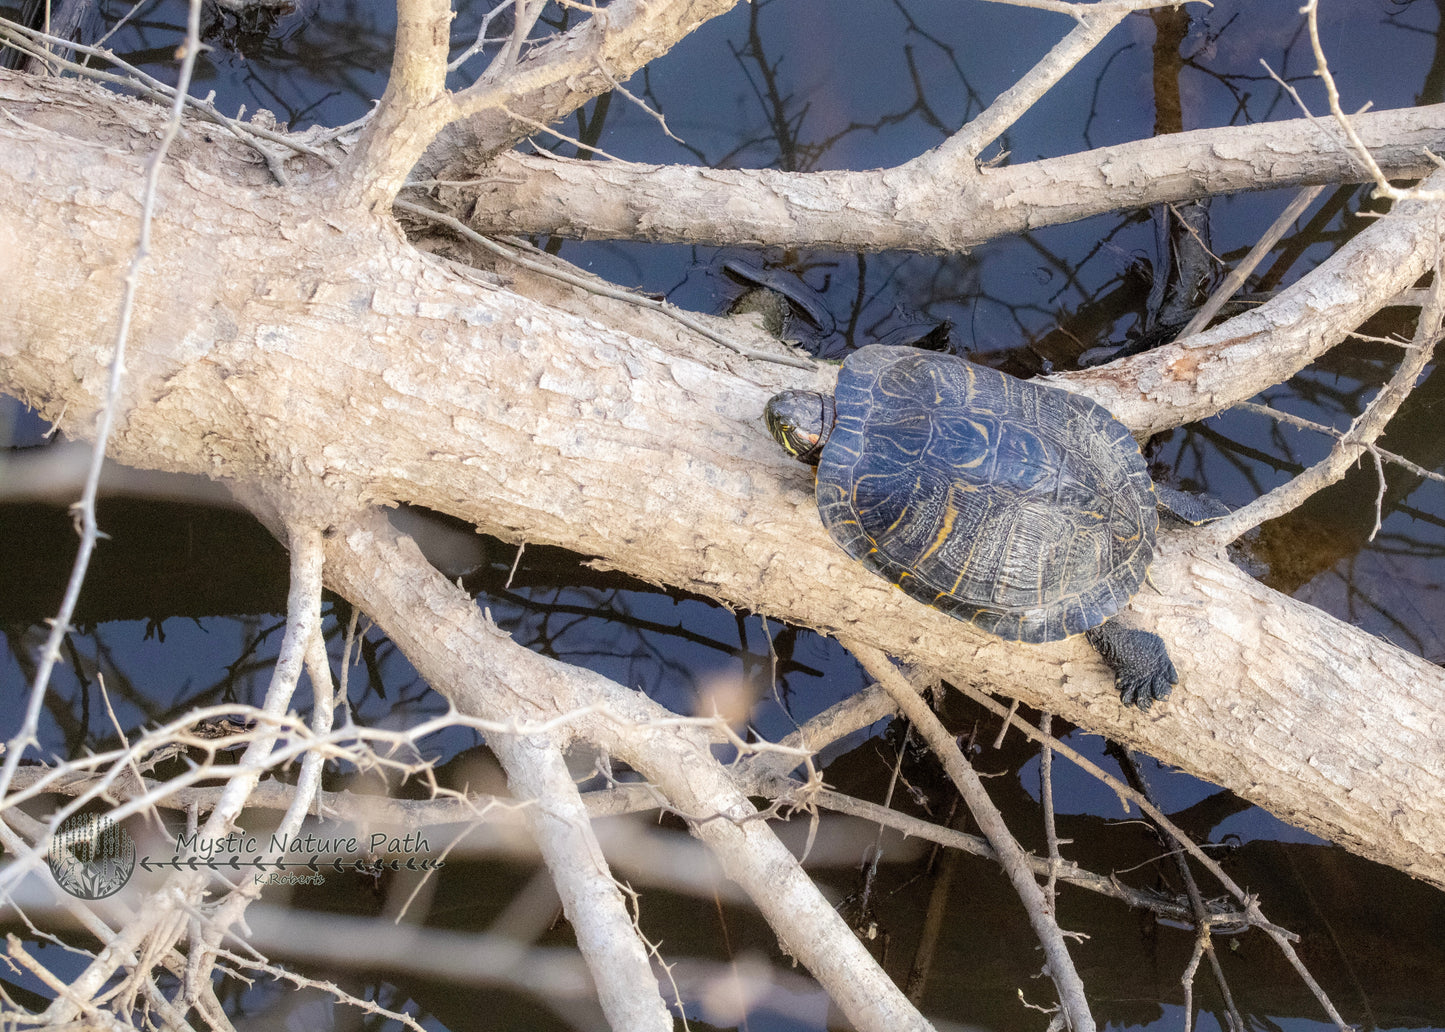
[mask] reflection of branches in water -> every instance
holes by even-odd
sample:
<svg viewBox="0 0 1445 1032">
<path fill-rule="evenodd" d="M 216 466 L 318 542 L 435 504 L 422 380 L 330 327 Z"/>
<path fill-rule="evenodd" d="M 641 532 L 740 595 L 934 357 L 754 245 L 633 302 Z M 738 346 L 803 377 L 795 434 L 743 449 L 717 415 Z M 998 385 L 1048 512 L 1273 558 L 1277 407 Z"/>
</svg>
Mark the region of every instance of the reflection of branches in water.
<svg viewBox="0 0 1445 1032">
<path fill-rule="evenodd" d="M 96 701 L 99 677 L 103 677 L 111 704 L 119 708 L 123 720 L 127 713 L 139 713 L 143 720 L 163 719 L 173 709 L 137 687 L 135 682 L 125 671 L 101 636 L 101 627 L 87 632 L 74 630 L 63 639 L 74 692 L 66 690 L 65 679 L 54 677 L 45 700 L 46 711 L 64 743 L 67 756 L 98 748 L 101 743 L 114 740 L 115 730 L 106 714 L 105 705 Z M 35 632 L 34 628 L 5 627 L 2 631 L 16 664 L 26 682 L 33 681 L 35 670 L 33 656 L 39 649 L 29 643 Z M 149 685 L 149 679 L 142 679 L 141 685 Z"/>
<path fill-rule="evenodd" d="M 1385 12 L 1385 22 L 1407 32 L 1427 35 L 1434 43 L 1431 65 L 1425 76 L 1420 91 L 1414 100 L 1417 105 L 1435 104 L 1445 99 L 1445 35 L 1439 31 L 1439 25 L 1445 24 L 1445 0 L 1433 0 L 1435 25 L 1429 28 L 1399 24 L 1399 19 L 1415 4 L 1417 0 L 1388 0 L 1397 10 Z"/>
<path fill-rule="evenodd" d="M 338 6 L 304 4 L 288 13 L 257 15 L 222 12 L 209 25 L 212 49 L 199 60 L 194 81 L 201 94 L 208 86 L 218 92 L 218 107 L 232 112 L 243 103 L 252 109 L 262 105 L 275 112 L 279 121 L 295 126 L 305 120 L 338 121 L 324 116 L 364 112 L 379 93 L 391 55 L 393 27 L 377 20 L 372 9 L 349 3 Z M 107 43 L 118 55 L 167 82 L 173 77 L 176 27 L 162 10 L 151 19 L 133 18 Z M 113 4 L 102 7 L 107 25 L 119 20 Z M 324 81 L 316 71 L 325 67 Z"/>
<path fill-rule="evenodd" d="M 769 164 L 786 171 L 809 171 L 818 168 L 822 158 L 846 138 L 860 133 L 877 134 L 884 129 L 917 121 L 935 130 L 944 140 L 985 105 L 964 74 L 956 48 L 924 30 L 901 0 L 894 0 L 894 8 L 903 16 L 905 32 L 920 38 L 942 54 L 964 90 L 965 102 L 960 107 L 950 100 L 950 116 L 940 115 L 928 94 L 938 90 L 938 82 L 930 82 L 918 64 L 914 45 L 902 43 L 901 58 L 913 90 L 913 98 L 907 106 L 867 121 L 853 119 L 829 135 L 812 142 L 804 140 L 803 127 L 812 105 L 800 101 L 786 88 L 782 57 L 772 62 L 768 57 L 761 21 L 764 10 L 772 5 L 766 0 L 758 0 L 749 6 L 749 31 L 745 43 L 728 45 L 762 112 L 768 132 L 741 140 L 719 158 L 709 161 L 700 150 L 689 148 L 701 162 L 722 167 L 740 163 L 744 154 L 771 141 L 775 156 Z"/>
<path fill-rule="evenodd" d="M 1255 289 L 1264 293 L 1280 289 L 1306 251 L 1326 237 L 1326 227 L 1333 223 L 1337 216 L 1341 216 L 1340 227 L 1344 225 L 1343 213 L 1348 212 L 1350 199 L 1361 192 L 1359 187 L 1351 185 L 1338 188 L 1330 193 L 1298 231 L 1282 239 L 1275 247 L 1276 258 L 1270 266 L 1255 273 L 1253 280 Z M 1225 255 L 1226 262 L 1232 262 L 1253 244 Z"/>
<path fill-rule="evenodd" d="M 1265 450 L 1245 442 L 1259 439 L 1257 432 L 1241 430 L 1238 439 L 1230 436 L 1220 429 L 1222 421 L 1216 420 L 1209 423 L 1193 424 L 1186 437 L 1200 441 L 1199 459 L 1193 469 L 1193 476 L 1207 488 L 1209 481 L 1205 465 L 1203 444 L 1207 442 L 1210 456 L 1221 458 L 1248 484 L 1248 497 L 1258 497 L 1285 477 L 1262 477 L 1261 470 L 1267 470 L 1292 477 L 1302 472 L 1308 463 L 1292 458 L 1290 444 L 1299 440 L 1298 436 L 1275 438 L 1273 450 Z M 1183 470 L 1170 460 L 1166 463 L 1177 469 Z"/>
<path fill-rule="evenodd" d="M 893 0 L 894 7 L 903 16 L 908 33 L 917 35 L 933 46 L 944 55 L 964 90 L 967 101 L 959 113 L 960 119 L 959 124 L 965 123 L 978 111 L 982 111 L 986 106 L 985 101 L 969 82 L 958 58 L 956 48 L 923 29 L 912 15 L 907 4 L 900 0 Z M 913 61 L 912 48 L 905 48 L 909 63 L 910 79 L 914 84 L 916 97 L 914 108 L 922 113 L 926 122 L 947 134 L 955 132 L 958 126 L 952 119 L 942 119 L 934 114 L 924 95 L 924 88 Z M 1006 133 L 998 141 L 999 146 L 1006 151 L 1008 147 Z"/>
<path fill-rule="evenodd" d="M 1206 463 L 1214 454 L 1214 443 L 1204 434 L 1194 432 L 1195 427 L 1190 425 L 1155 437 L 1146 442 L 1142 450 L 1150 469 L 1151 478 L 1186 491 L 1208 494 L 1209 481 L 1205 474 Z"/>
<path fill-rule="evenodd" d="M 1270 75 L 1263 71 L 1220 71 L 1209 63 L 1230 29 L 1247 33 L 1254 27 L 1250 21 L 1239 21 L 1240 12 L 1236 11 L 1222 25 L 1207 28 L 1198 35 L 1184 35 L 1180 47 L 1180 74 L 1185 69 L 1198 73 L 1204 80 L 1221 86 L 1232 99 L 1233 108 L 1227 124 L 1250 124 L 1268 121 L 1276 117 L 1282 102 L 1288 106 L 1294 103 Z M 1280 69 L 1280 77 L 1292 84 L 1312 81 L 1315 76 L 1313 55 L 1310 51 L 1304 24 L 1301 20 L 1279 58 L 1270 64 Z M 1125 43 L 1113 50 L 1106 59 L 1095 81 L 1088 115 L 1083 126 L 1082 137 L 1087 148 L 1096 146 L 1092 134 L 1094 123 L 1100 118 L 1108 72 L 1113 63 L 1135 47 L 1137 43 Z M 1209 13 L 1192 19 L 1190 29 L 1209 25 Z M 1308 71 L 1290 73 L 1291 65 L 1297 66 L 1302 58 Z M 1261 83 L 1271 88 L 1262 98 L 1256 91 Z M 1296 58 L 1296 50 L 1301 46 L 1304 52 L 1300 58 Z"/>
<path fill-rule="evenodd" d="M 1224 24 L 1205 33 L 1194 54 L 1184 60 L 1184 66 L 1223 86 L 1234 100 L 1234 107 L 1229 124 L 1244 124 L 1267 121 L 1273 117 L 1281 104 L 1293 104 L 1292 99 L 1267 72 L 1218 72 L 1199 59 L 1199 55 L 1210 55 L 1215 52 L 1222 38 L 1239 17 L 1240 12 L 1235 12 Z M 1308 53 L 1308 42 L 1304 23 L 1301 19 L 1278 61 L 1280 78 L 1291 85 L 1312 80 L 1315 76 L 1313 53 Z M 1250 88 L 1262 83 L 1272 85 L 1263 111 L 1253 112 L 1248 109 L 1256 97 Z M 1309 71 L 1301 73 L 1289 73 L 1296 46 L 1303 46 L 1306 51 L 1305 58 Z M 1241 31 L 1249 31 L 1249 23 L 1242 23 Z"/>
<path fill-rule="evenodd" d="M 749 29 L 746 43 L 741 47 L 729 42 L 729 48 L 761 107 L 770 130 L 767 136 L 743 141 L 721 158 L 718 164 L 731 164 L 739 154 L 766 139 L 772 139 L 777 145 L 776 167 L 786 171 L 807 171 L 814 167 L 821 152 L 816 145 L 804 145 L 797 139 L 808 112 L 808 105 L 804 105 L 800 111 L 790 112 L 793 102 L 792 93 L 785 94 L 779 82 L 778 72 L 783 59 L 770 63 L 765 50 L 759 25 L 762 10 L 771 4 L 759 0 L 749 6 Z M 752 67 L 756 65 L 756 79 Z"/>
<path fill-rule="evenodd" d="M 1101 98 L 1109 70 L 1113 63 L 1135 47 L 1135 43 L 1127 43 L 1118 47 L 1108 56 L 1094 82 L 1089 109 L 1082 128 L 1081 136 L 1086 148 L 1094 149 L 1097 145 L 1092 138 L 1092 128 L 1096 118 L 1100 117 Z"/>
<path fill-rule="evenodd" d="M 651 109 L 665 118 L 668 108 L 666 101 L 653 85 L 651 72 L 653 67 L 649 64 L 640 69 L 643 82 L 641 95 Z M 702 165 L 712 165 L 704 150 L 684 141 L 674 141 L 693 157 L 695 163 Z"/>
</svg>

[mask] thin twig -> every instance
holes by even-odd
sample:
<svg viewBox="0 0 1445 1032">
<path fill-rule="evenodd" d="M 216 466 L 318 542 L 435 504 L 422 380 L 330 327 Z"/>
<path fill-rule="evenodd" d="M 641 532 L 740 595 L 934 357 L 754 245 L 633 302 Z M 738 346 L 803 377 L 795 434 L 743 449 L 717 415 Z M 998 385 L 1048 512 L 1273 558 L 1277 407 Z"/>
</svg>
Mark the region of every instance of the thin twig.
<svg viewBox="0 0 1445 1032">
<path fill-rule="evenodd" d="M 1050 7 L 1055 10 L 1067 10 L 1079 23 L 1037 63 L 983 111 L 935 149 L 904 164 L 903 169 L 912 167 L 937 176 L 947 169 L 962 174 L 975 174 L 973 163 L 984 149 L 1000 136 L 1105 38 L 1108 33 L 1132 11 L 1162 4 L 1097 3 L 1081 7 L 1072 4 Z"/>
<path fill-rule="evenodd" d="M 1179 334 L 1180 338 L 1188 337 L 1204 329 L 1229 299 L 1240 289 L 1259 263 L 1322 190 L 1323 186 L 1313 186 L 1302 189 L 1244 257 L 1226 276 L 1224 280 Z"/>
<path fill-rule="evenodd" d="M 158 144 L 147 162 L 137 240 L 125 279 L 112 349 L 106 393 L 95 434 L 95 441 L 81 498 L 72 511 L 78 511 L 81 539 L 58 614 L 53 620 L 34 676 L 20 729 L 9 741 L 4 764 L 0 771 L 0 798 L 4 797 L 25 750 L 37 743 L 38 719 L 53 668 L 60 657 L 60 644 L 68 632 L 93 550 L 100 535 L 95 509 L 101 471 L 119 405 L 125 370 L 125 354 L 141 273 L 149 256 L 150 230 L 154 218 L 160 174 L 167 155 L 180 130 L 184 101 L 201 48 L 199 37 L 200 0 L 191 0 L 181 63 L 170 115 Z"/>
<path fill-rule="evenodd" d="M 1059 867 L 1062 862 L 1055 820 L 1052 768 L 1053 749 L 1045 747 L 1040 750 L 1040 799 L 1043 815 L 1049 874 L 1043 891 L 1051 912 L 1056 912 L 1056 886 Z M 1052 714 L 1044 711 L 1040 716 L 1039 730 L 1041 735 L 1052 738 Z M 1009 713 L 1010 719 L 1015 714 L 1012 706 Z M 1006 720 L 1001 723 L 1006 726 L 1010 721 Z"/>
<path fill-rule="evenodd" d="M 1351 148 L 1375 181 L 1375 194 L 1396 201 L 1409 199 L 1435 201 L 1445 199 L 1445 191 L 1412 189 L 1401 190 L 1390 184 L 1356 131 L 1341 105 L 1339 93 L 1329 67 L 1319 34 L 1318 19 L 1318 0 L 1308 0 L 1300 10 L 1305 15 L 1316 66 L 1316 74 L 1324 82 L 1331 112 L 1347 138 Z"/>
<path fill-rule="evenodd" d="M 486 36 L 486 32 L 494 18 L 513 6 L 516 0 L 503 0 L 484 15 L 479 26 L 475 42 L 459 55 L 448 63 L 447 69 L 449 73 L 457 70 L 463 64 L 485 48 L 487 44 L 504 42 L 504 37 L 490 38 Z"/>
<path fill-rule="evenodd" d="M 662 130 L 667 137 L 686 146 L 686 142 L 671 131 L 662 113 L 655 110 L 643 100 L 628 90 L 599 62 L 599 69 L 611 84 L 614 92 L 619 93 L 659 123 Z"/>
<path fill-rule="evenodd" d="M 530 126 L 537 131 L 554 137 L 577 148 L 579 152 L 585 151 L 613 162 L 624 161 L 595 144 L 587 144 L 552 127 L 545 123 L 513 112 L 504 105 L 499 108 L 508 117 L 521 124 Z M 560 157 L 538 146 L 535 142 L 529 140 L 537 153 L 543 156 L 554 158 Z"/>
<path fill-rule="evenodd" d="M 1346 432 L 1262 404 L 1251 402 L 1241 402 L 1233 406 L 1236 410 L 1252 412 L 1295 427 L 1332 436 L 1338 440 L 1344 440 Z M 1370 450 L 1386 461 L 1395 464 L 1417 476 L 1445 484 L 1445 474 L 1425 468 L 1402 456 L 1376 445 Z"/>
<path fill-rule="evenodd" d="M 1070 956 L 1061 931 L 1039 887 L 1025 853 L 1013 837 L 975 771 L 962 754 L 954 740 L 919 693 L 904 679 L 884 653 L 858 642 L 841 642 L 887 691 L 927 743 L 959 791 L 996 854 L 1024 906 L 1047 959 L 1047 972 L 1058 992 L 1059 1000 L 1072 1032 L 1091 1032 L 1096 1028 L 1082 983 Z"/>
</svg>

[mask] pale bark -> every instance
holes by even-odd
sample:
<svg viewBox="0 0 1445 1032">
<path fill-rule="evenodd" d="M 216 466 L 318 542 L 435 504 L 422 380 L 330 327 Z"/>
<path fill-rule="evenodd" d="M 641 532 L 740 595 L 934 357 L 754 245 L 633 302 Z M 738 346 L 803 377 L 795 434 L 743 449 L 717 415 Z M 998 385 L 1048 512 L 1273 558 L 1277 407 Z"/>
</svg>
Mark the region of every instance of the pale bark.
<svg viewBox="0 0 1445 1032">
<path fill-rule="evenodd" d="M 570 32 L 531 51 L 513 66 L 495 71 L 506 73 L 505 91 L 492 90 L 498 79 L 491 70 L 457 98 L 457 110 L 463 119 L 448 126 L 417 164 L 416 178 L 440 177 L 468 178 L 474 166 L 536 131 L 537 124 L 555 121 L 631 76 L 648 62 L 665 53 L 705 22 L 732 9 L 739 0 L 616 0 L 599 16 L 587 19 Z"/>
<path fill-rule="evenodd" d="M 1408 200 L 1349 240 L 1321 265 L 1264 304 L 1190 338 L 1177 340 L 1152 352 L 1050 380 L 1060 386 L 1086 393 L 1107 407 L 1138 434 L 1145 435 L 1204 418 L 1255 395 L 1267 385 L 1283 382 L 1333 347 L 1433 267 L 1440 247 L 1440 203 Z M 1445 186 L 1445 172 L 1437 171 L 1421 185 L 1429 190 Z"/>
<path fill-rule="evenodd" d="M 542 736 L 493 736 L 489 745 L 507 771 L 509 787 L 518 799 L 533 803 L 524 811 L 589 967 L 600 1003 L 612 1029 L 671 1031 L 674 1022 L 661 996 L 645 949 L 627 913 L 626 903 L 611 874 L 589 817 L 557 743 Z"/>
<path fill-rule="evenodd" d="M 931 1027 L 885 974 L 753 806 L 743 789 L 711 753 L 709 736 L 664 725 L 671 714 L 645 696 L 581 668 L 571 667 L 518 646 L 486 620 L 475 603 L 428 566 L 418 550 L 377 515 L 337 529 L 327 559 L 336 587 L 374 617 L 419 671 L 463 712 L 494 719 L 511 716 L 543 721 L 603 703 L 603 712 L 580 716 L 568 724 L 570 733 L 593 742 L 646 776 L 676 808 L 693 817 L 692 830 L 710 848 L 726 875 L 744 889 L 778 935 L 784 948 L 815 976 L 846 1015 L 861 1029 L 926 1030 Z"/>
<path fill-rule="evenodd" d="M 1112 211 L 1239 191 L 1368 180 L 1370 174 L 1346 148 L 1331 123 L 1298 119 L 1257 125 L 1196 130 L 1042 160 L 974 170 L 972 162 L 952 176 L 934 175 L 920 181 L 910 163 L 887 170 L 794 173 L 768 169 L 743 170 L 558 159 L 509 153 L 498 155 L 481 184 L 462 192 L 461 201 L 477 203 L 472 224 L 481 232 L 531 233 L 727 245 L 958 252 L 1004 236 Z M 1353 122 L 1381 165 L 1396 177 L 1424 177 L 1437 169 L 1426 153 L 1445 147 L 1445 105 L 1358 115 Z"/>
<path fill-rule="evenodd" d="M 739 607 L 859 639 L 903 659 L 1025 700 L 1225 786 L 1308 829 L 1439 885 L 1445 885 L 1445 676 L 1436 667 L 1255 583 L 1220 559 L 1187 551 L 1187 540 L 1171 534 L 1134 610 L 1170 642 L 1184 681 L 1171 699 L 1146 715 L 1121 709 L 1097 657 L 1078 641 L 1031 648 L 994 640 L 912 602 L 838 553 L 818 523 L 805 470 L 779 453 L 759 424 L 763 402 L 775 388 L 827 380 L 740 359 L 698 341 L 660 317 L 550 287 L 551 306 L 465 277 L 410 248 L 384 219 L 334 208 L 306 190 L 254 192 L 216 175 L 225 155 L 199 151 L 170 169 L 137 311 L 123 419 L 111 452 L 127 464 L 192 472 L 284 493 L 321 520 L 362 503 L 403 499 L 456 515 L 508 539 L 561 544 L 648 579 L 706 593 Z M 0 132 L 0 265 L 8 288 L 0 302 L 0 382 L 81 439 L 89 432 L 104 383 L 104 348 L 118 275 L 132 242 L 143 137 L 111 133 L 105 147 L 50 131 L 38 123 L 77 124 L 69 103 L 8 106 L 17 114 Z M 1341 263 L 1357 286 L 1347 294 L 1332 262 L 1279 300 L 1272 323 L 1229 324 L 1196 339 L 1212 346 L 1132 359 L 1142 388 L 1107 398 L 1134 425 L 1167 425 L 1252 392 L 1239 339 L 1253 362 L 1274 349 L 1302 365 L 1422 263 L 1429 212 L 1387 219 Z M 82 102 L 103 127 L 148 122 L 146 107 L 102 95 Z M 1217 364 L 1240 374 L 1225 385 L 1203 375 Z M 86 94 L 80 87 L 44 87 L 52 99 Z M 1166 401 L 1148 413 L 1137 392 L 1159 393 Z"/>
</svg>

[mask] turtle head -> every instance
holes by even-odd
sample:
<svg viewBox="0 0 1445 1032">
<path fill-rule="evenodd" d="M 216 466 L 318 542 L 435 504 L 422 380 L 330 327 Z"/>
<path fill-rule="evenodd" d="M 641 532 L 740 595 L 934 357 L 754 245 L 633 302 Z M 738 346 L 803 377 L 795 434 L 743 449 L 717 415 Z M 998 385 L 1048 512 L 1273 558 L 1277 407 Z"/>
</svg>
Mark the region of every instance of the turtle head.
<svg viewBox="0 0 1445 1032">
<path fill-rule="evenodd" d="M 765 417 L 768 428 L 775 440 L 793 457 L 811 465 L 817 465 L 824 446 L 835 424 L 835 409 L 833 399 L 817 392 L 790 390 L 774 395 L 766 406 Z"/>
</svg>

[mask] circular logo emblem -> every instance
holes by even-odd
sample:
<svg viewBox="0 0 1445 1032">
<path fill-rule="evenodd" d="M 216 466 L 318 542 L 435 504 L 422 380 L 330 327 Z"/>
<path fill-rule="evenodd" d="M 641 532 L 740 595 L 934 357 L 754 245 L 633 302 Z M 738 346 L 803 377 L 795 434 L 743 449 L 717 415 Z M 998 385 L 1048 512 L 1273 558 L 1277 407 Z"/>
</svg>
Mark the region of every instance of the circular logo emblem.
<svg viewBox="0 0 1445 1032">
<path fill-rule="evenodd" d="M 53 839 L 48 857 L 48 863 L 55 880 L 65 891 L 78 898 L 92 900 L 109 897 L 120 890 L 129 880 L 136 864 L 135 844 L 128 832 L 108 816 L 87 813 L 72 815 L 63 822 Z"/>
</svg>

